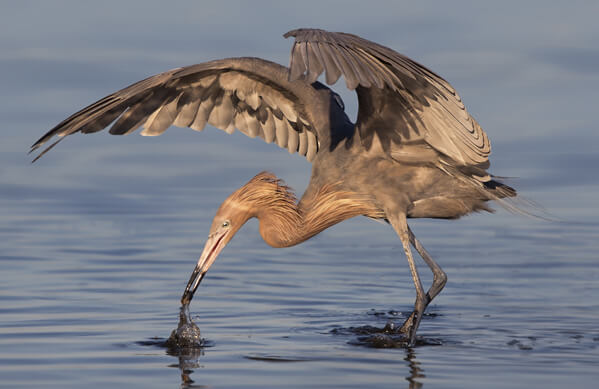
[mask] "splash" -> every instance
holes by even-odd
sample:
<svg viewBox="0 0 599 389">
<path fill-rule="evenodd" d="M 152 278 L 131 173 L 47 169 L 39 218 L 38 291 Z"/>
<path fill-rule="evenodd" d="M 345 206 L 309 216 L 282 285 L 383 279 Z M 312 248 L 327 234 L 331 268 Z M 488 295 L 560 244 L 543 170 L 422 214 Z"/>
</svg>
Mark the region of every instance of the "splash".
<svg viewBox="0 0 599 389">
<path fill-rule="evenodd" d="M 330 331 L 334 335 L 356 336 L 347 343 L 354 345 L 375 348 L 410 348 L 408 339 L 402 329 L 392 321 L 399 316 L 403 316 L 401 312 L 393 311 L 383 312 L 374 310 L 368 314 L 387 320 L 385 326 L 381 328 L 369 325 L 354 327 L 343 328 L 343 327 L 336 328 Z M 441 345 L 444 343 L 439 339 L 417 336 L 415 346 L 422 346 Z M 423 317 L 434 317 L 438 315 L 433 313 L 425 313 Z"/>
<path fill-rule="evenodd" d="M 173 349 L 179 349 L 200 348 L 205 346 L 205 341 L 202 339 L 199 327 L 195 324 L 191 318 L 188 304 L 183 304 L 180 309 L 179 320 L 178 326 L 176 330 L 173 330 L 170 336 L 166 342 L 166 347 Z"/>
</svg>

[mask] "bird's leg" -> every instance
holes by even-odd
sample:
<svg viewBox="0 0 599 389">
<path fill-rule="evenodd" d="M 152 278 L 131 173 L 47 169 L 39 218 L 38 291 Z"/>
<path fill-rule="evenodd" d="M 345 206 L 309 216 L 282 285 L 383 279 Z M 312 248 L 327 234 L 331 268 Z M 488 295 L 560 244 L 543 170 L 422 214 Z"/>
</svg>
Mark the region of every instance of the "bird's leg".
<svg viewBox="0 0 599 389">
<path fill-rule="evenodd" d="M 431 286 L 427 292 L 427 296 L 430 303 L 434 298 L 444 287 L 447 281 L 447 275 L 442 269 L 432 258 L 421 244 L 419 240 L 415 236 L 412 231 L 408 225 L 408 230 L 410 241 L 414 247 L 418 252 L 422 258 L 429 267 L 433 273 L 433 281 Z"/>
<path fill-rule="evenodd" d="M 396 217 L 389 218 L 390 222 L 396 231 L 402 243 L 409 265 L 416 291 L 416 299 L 413 312 L 404 323 L 399 331 L 406 335 L 408 342 L 408 346 L 412 346 L 415 344 L 416 332 L 420 323 L 424 311 L 430 300 L 427 294 L 425 294 L 410 247 L 410 235 L 405 214 L 401 214 Z"/>
</svg>

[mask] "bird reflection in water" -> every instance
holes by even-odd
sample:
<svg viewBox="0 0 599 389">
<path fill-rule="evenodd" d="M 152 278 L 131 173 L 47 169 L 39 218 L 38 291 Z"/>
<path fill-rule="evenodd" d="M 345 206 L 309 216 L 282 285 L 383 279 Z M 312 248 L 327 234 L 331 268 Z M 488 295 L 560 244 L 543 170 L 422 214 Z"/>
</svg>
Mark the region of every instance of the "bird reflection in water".
<svg viewBox="0 0 599 389">
<path fill-rule="evenodd" d="M 417 361 L 415 353 L 413 349 L 409 348 L 407 351 L 407 356 L 403 359 L 408 362 L 410 370 L 410 375 L 405 378 L 409 383 L 409 389 L 419 389 L 423 387 L 422 383 L 417 381 L 417 379 L 427 377 L 423 373 L 420 362 Z"/>
</svg>

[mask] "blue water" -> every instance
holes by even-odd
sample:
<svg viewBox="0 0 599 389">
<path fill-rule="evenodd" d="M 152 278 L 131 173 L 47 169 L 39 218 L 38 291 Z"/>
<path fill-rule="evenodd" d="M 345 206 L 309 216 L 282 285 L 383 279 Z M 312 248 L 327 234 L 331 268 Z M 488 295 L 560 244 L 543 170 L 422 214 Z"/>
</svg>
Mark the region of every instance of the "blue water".
<svg viewBox="0 0 599 389">
<path fill-rule="evenodd" d="M 290 8 L 276 3 L 182 3 L 169 10 L 162 2 L 103 3 L 91 5 L 75 2 L 27 2 L 4 6 L 0 19 L 0 129 L 0 387 L 188 387 L 465 388 L 596 387 L 599 359 L 599 201 L 596 106 L 599 99 L 599 29 L 593 19 L 599 10 L 594 3 L 504 3 L 491 7 L 460 2 L 444 6 L 343 3 L 343 8 L 318 2 Z M 234 55 L 255 55 L 286 63 L 290 44 L 279 35 L 301 25 L 354 32 L 393 47 L 429 65 L 452 82 L 493 141 L 492 173 L 516 178 L 509 180 L 524 196 L 544 206 L 553 221 L 536 220 L 499 210 L 495 215 L 479 214 L 456 221 L 412 220 L 413 231 L 448 274 L 450 282 L 429 308 L 419 330 L 420 345 L 412 349 L 369 347 L 353 329 L 368 326 L 383 327 L 389 320 L 401 323 L 414 304 L 414 289 L 400 242 L 390 227 L 360 217 L 340 224 L 297 247 L 273 250 L 260 239 L 256 221 L 248 223 L 225 249 L 197 291 L 190 311 L 208 346 L 191 354 L 171 355 L 161 344 L 177 326 L 180 296 L 202 248 L 214 212 L 224 198 L 258 172 L 269 169 L 301 193 L 309 178 L 309 164 L 303 159 L 258 141 L 208 128 L 202 133 L 173 128 L 159 138 L 115 137 L 104 134 L 71 137 L 33 166 L 25 151 L 43 132 L 82 106 L 129 83 L 171 67 Z M 355 104 L 350 93 L 343 93 L 351 115 L 355 115 Z M 425 283 L 432 278 L 421 265 Z"/>
</svg>

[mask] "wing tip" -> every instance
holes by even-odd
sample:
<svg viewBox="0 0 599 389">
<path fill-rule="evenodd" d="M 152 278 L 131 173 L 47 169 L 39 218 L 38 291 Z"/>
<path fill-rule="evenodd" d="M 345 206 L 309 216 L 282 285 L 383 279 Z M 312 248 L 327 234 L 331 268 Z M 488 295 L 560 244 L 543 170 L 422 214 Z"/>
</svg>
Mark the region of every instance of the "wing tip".
<svg viewBox="0 0 599 389">
<path fill-rule="evenodd" d="M 61 141 L 65 138 L 61 137 L 47 147 L 31 161 L 32 164 L 36 162 L 38 160 L 49 151 L 53 148 Z M 38 149 L 44 142 L 40 143 L 41 142 L 36 142 L 32 147 L 28 154 L 30 154 L 34 151 Z"/>
<path fill-rule="evenodd" d="M 287 32 L 282 35 L 285 39 L 288 39 L 290 37 L 295 37 L 297 35 L 298 29 L 294 29 Z"/>
<path fill-rule="evenodd" d="M 283 37 L 287 39 L 287 38 L 292 37 L 298 38 L 298 35 L 300 35 L 305 32 L 328 32 L 326 31 L 321 29 L 309 28 L 298 28 L 289 31 L 284 34 L 283 33 Z"/>
</svg>

